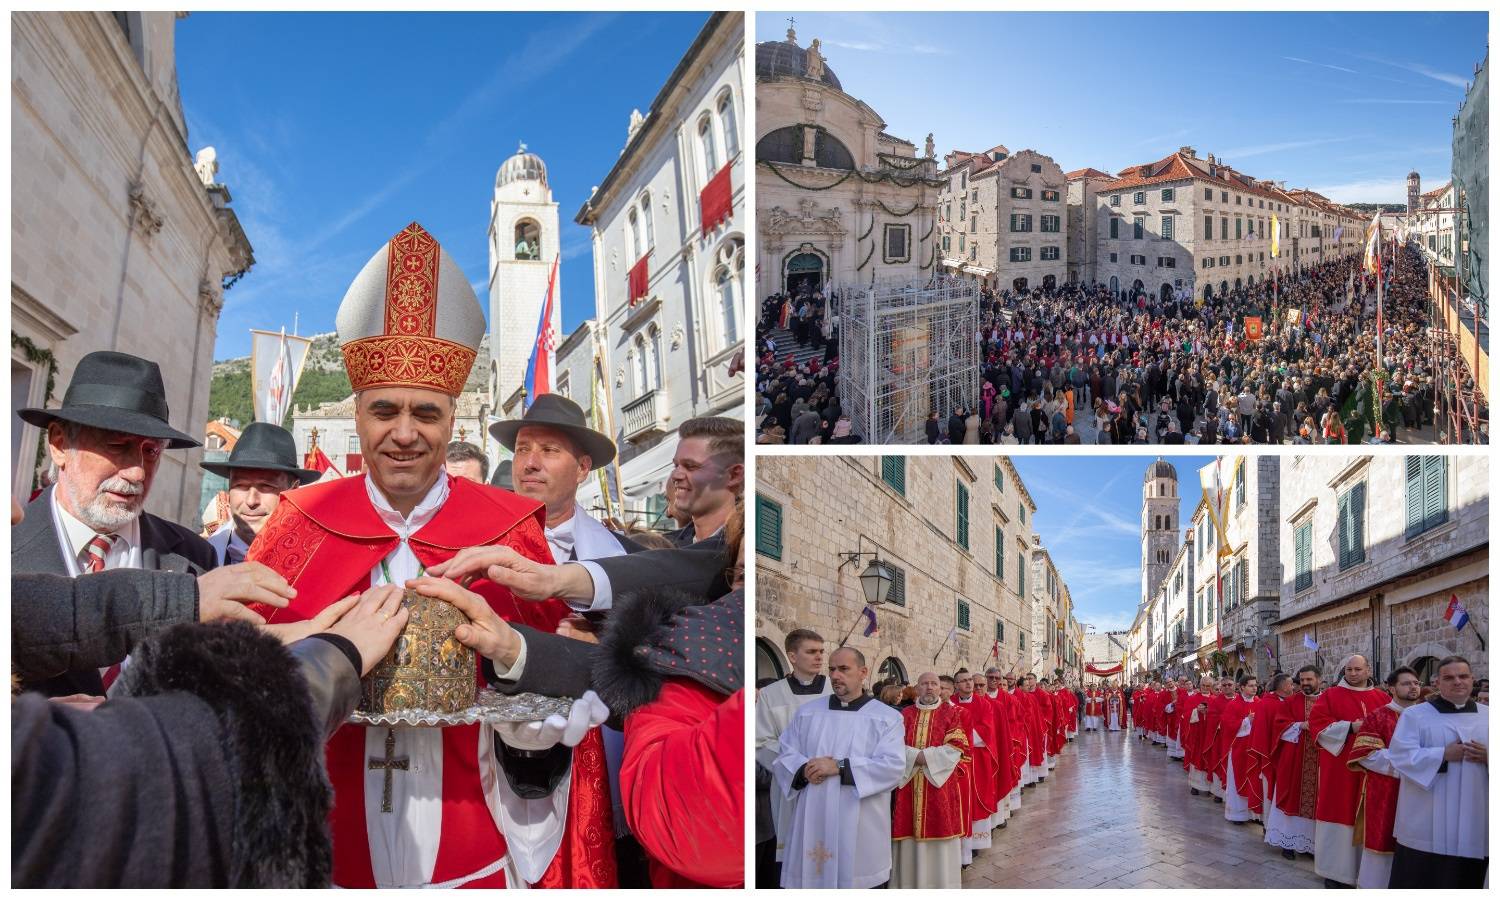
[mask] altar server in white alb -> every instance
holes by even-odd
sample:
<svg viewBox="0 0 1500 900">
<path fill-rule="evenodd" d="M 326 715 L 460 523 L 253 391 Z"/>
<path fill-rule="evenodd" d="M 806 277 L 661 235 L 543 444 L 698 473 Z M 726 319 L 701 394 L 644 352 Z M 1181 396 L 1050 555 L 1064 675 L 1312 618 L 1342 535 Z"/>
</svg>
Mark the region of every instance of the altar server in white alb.
<svg viewBox="0 0 1500 900">
<path fill-rule="evenodd" d="M 761 689 L 756 696 L 756 762 L 768 771 L 773 771 L 776 760 L 781 752 L 780 737 L 798 710 L 807 703 L 825 698 L 830 694 L 829 678 L 822 674 L 825 640 L 813 630 L 798 628 L 785 637 L 784 649 L 792 670 L 789 675 Z M 785 843 L 792 805 L 792 797 L 779 791 L 771 791 L 771 801 L 775 839 L 775 858 L 778 863 L 783 859 Z"/>
<path fill-rule="evenodd" d="M 781 885 L 788 888 L 872 888 L 889 881 L 891 870 L 891 793 L 904 778 L 906 758 L 902 715 L 864 692 L 868 670 L 863 654 L 846 646 L 832 653 L 829 670 L 834 694 L 825 702 L 806 703 L 796 714 L 780 738 L 781 751 L 773 768 L 777 789 L 793 801 L 784 854 Z"/>
<path fill-rule="evenodd" d="M 1401 712 L 1386 759 L 1401 778 L 1394 827 L 1396 845 L 1389 887 L 1436 889 L 1480 888 L 1486 885 L 1488 845 L 1488 780 L 1487 773 L 1488 707 L 1472 699 L 1472 668 L 1465 658 L 1451 655 L 1438 663 L 1438 694 Z"/>
</svg>

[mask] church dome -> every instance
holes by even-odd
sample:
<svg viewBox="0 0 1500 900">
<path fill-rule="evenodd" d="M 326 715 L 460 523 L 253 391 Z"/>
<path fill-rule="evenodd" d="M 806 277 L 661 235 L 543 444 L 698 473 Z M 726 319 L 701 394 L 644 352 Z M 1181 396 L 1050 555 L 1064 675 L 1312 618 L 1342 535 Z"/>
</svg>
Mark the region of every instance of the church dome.
<svg viewBox="0 0 1500 900">
<path fill-rule="evenodd" d="M 1177 474 L 1173 465 L 1163 460 L 1159 459 L 1149 465 L 1145 475 L 1145 481 L 1149 481 L 1155 478 L 1167 478 L 1175 481 L 1177 478 Z"/>
<path fill-rule="evenodd" d="M 794 40 L 762 42 L 756 45 L 756 79 L 784 77 L 806 78 L 806 64 L 807 50 L 795 44 Z M 823 74 L 819 81 L 836 89 L 842 90 L 841 84 L 834 72 L 825 62 Z"/>
<path fill-rule="evenodd" d="M 538 181 L 545 187 L 547 183 L 546 166 L 540 157 L 527 151 L 524 142 L 514 155 L 505 161 L 499 169 L 496 180 L 496 189 L 516 181 Z"/>
</svg>

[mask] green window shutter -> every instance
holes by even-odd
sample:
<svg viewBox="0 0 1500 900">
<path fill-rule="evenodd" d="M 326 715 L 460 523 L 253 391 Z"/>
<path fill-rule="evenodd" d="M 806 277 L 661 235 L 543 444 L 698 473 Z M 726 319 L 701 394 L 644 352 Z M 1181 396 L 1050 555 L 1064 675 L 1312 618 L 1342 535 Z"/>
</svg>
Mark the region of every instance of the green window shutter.
<svg viewBox="0 0 1500 900">
<path fill-rule="evenodd" d="M 1409 539 L 1425 531 L 1425 471 L 1424 458 L 1419 456 L 1407 456 L 1406 461 L 1406 522 L 1405 535 Z"/>
<path fill-rule="evenodd" d="M 1341 571 L 1349 566 L 1350 527 L 1349 522 L 1349 494 L 1346 492 L 1338 497 L 1337 516 L 1338 539 L 1337 543 L 1338 551 L 1338 564 Z"/>
<path fill-rule="evenodd" d="M 998 525 L 995 529 L 995 550 L 994 554 L 995 568 L 995 574 L 996 578 L 1003 581 L 1004 575 L 1003 561 L 1004 551 L 1004 537 L 1002 529 Z"/>
<path fill-rule="evenodd" d="M 1295 532 L 1295 574 L 1294 591 L 1300 591 L 1312 586 L 1311 558 L 1311 522 L 1300 525 Z"/>
<path fill-rule="evenodd" d="M 968 517 L 969 495 L 968 489 L 961 483 L 956 483 L 956 542 L 966 550 L 969 549 L 969 521 Z"/>
<path fill-rule="evenodd" d="M 1423 457 L 1424 481 L 1424 531 L 1438 526 L 1447 522 L 1446 489 L 1446 457 L 1437 455 Z"/>
<path fill-rule="evenodd" d="M 998 465 L 994 467 L 994 481 L 997 491 L 1003 493 L 1004 487 L 1002 472 Z"/>
<path fill-rule="evenodd" d="M 1019 649 L 1024 650 L 1025 648 L 1025 632 L 1021 630 L 1018 634 Z"/>
<path fill-rule="evenodd" d="M 1018 591 L 1024 599 L 1026 589 L 1025 586 L 1025 579 L 1024 556 L 1018 551 L 1018 576 L 1019 580 L 1018 587 Z"/>
<path fill-rule="evenodd" d="M 905 456 L 883 456 L 881 460 L 881 467 L 882 479 L 900 494 L 905 497 Z"/>
<path fill-rule="evenodd" d="M 996 641 L 1003 643 L 1004 639 L 1004 625 L 1003 621 L 997 619 L 996 624 Z"/>
<path fill-rule="evenodd" d="M 1352 564 L 1357 564 L 1365 561 L 1365 540 L 1364 531 L 1365 493 L 1366 489 L 1365 482 L 1355 485 L 1351 491 L 1350 514 L 1354 539 L 1351 549 L 1351 556 Z"/>
<path fill-rule="evenodd" d="M 968 602 L 962 599 L 958 599 L 957 604 L 958 628 L 965 631 L 970 630 L 970 608 Z"/>
<path fill-rule="evenodd" d="M 1249 571 L 1248 560 L 1243 560 L 1238 564 L 1239 576 L 1239 586 L 1238 603 L 1244 604 L 1251 595 L 1249 580 Z"/>
<path fill-rule="evenodd" d="M 757 494 L 756 499 L 756 552 L 778 561 L 782 560 L 782 509 L 779 504 Z"/>
<path fill-rule="evenodd" d="M 886 602 L 898 606 L 905 607 L 905 573 L 903 569 L 886 564 L 892 576 L 892 582 L 889 589 Z"/>
</svg>

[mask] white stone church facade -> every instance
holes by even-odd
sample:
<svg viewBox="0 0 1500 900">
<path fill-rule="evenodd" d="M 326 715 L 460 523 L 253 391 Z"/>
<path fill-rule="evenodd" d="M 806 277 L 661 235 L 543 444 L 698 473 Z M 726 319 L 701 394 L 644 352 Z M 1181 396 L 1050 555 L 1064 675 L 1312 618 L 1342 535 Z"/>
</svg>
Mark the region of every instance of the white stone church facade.
<svg viewBox="0 0 1500 900">
<path fill-rule="evenodd" d="M 112 349 L 151 359 L 160 365 L 174 428 L 199 435 L 208 419 L 209 383 L 218 319 L 227 287 L 253 265 L 253 250 L 229 204 L 230 191 L 216 180 L 212 149 L 203 148 L 196 168 L 178 92 L 174 45 L 178 14 L 169 12 L 17 12 L 11 18 L 12 75 L 11 150 L 12 495 L 23 500 L 30 494 L 43 432 L 14 418 L 17 407 L 59 405 L 79 359 L 90 351 Z M 199 522 L 200 449 L 164 454 L 145 508 L 177 522 Z"/>
</svg>

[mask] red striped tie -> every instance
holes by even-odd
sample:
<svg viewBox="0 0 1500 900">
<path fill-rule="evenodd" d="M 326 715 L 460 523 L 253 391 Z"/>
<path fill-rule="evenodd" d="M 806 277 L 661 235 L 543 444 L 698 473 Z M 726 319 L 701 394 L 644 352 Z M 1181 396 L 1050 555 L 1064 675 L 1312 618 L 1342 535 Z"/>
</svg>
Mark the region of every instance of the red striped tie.
<svg viewBox="0 0 1500 900">
<path fill-rule="evenodd" d="M 117 539 L 117 534 L 95 535 L 85 547 L 82 568 L 85 574 L 101 573 L 105 568 L 105 558 L 109 550 Z M 107 691 L 120 672 L 120 666 L 117 664 L 110 667 L 104 674 L 102 679 L 104 688 Z"/>
</svg>

